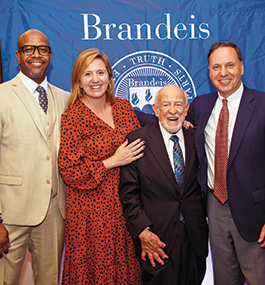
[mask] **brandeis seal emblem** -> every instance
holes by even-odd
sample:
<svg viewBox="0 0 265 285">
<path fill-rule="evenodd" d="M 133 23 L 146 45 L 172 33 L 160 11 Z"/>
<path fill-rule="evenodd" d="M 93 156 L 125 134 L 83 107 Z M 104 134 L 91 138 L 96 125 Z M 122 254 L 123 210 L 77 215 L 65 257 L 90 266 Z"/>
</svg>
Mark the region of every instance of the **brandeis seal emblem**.
<svg viewBox="0 0 265 285">
<path fill-rule="evenodd" d="M 164 85 L 173 84 L 179 86 L 186 92 L 189 104 L 195 96 L 196 98 L 196 91 L 191 77 L 188 73 L 184 66 L 175 59 L 163 53 L 152 51 L 140 51 L 128 55 L 122 58 L 117 62 L 113 66 L 116 95 L 117 97 L 126 99 L 130 101 L 134 109 L 138 109 L 147 113 L 153 113 L 152 106 L 156 94 Z"/>
</svg>

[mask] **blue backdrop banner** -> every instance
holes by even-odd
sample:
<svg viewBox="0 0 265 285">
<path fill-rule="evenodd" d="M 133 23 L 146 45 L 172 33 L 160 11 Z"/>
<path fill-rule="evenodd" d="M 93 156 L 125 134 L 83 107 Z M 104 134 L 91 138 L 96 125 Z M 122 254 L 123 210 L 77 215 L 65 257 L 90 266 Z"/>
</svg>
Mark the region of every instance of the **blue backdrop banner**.
<svg viewBox="0 0 265 285">
<path fill-rule="evenodd" d="M 52 63 L 49 69 L 48 78 L 50 82 L 62 88 L 70 91 L 70 76 L 73 63 L 78 54 L 88 48 L 95 47 L 107 54 L 113 67 L 116 90 L 116 96 L 128 99 L 135 108 L 150 112 L 155 92 L 163 86 L 170 83 L 180 86 L 188 93 L 189 102 L 196 96 L 215 90 L 209 79 L 207 63 L 207 54 L 212 44 L 219 40 L 227 40 L 236 44 L 241 50 L 243 55 L 245 71 L 243 78 L 244 83 L 249 87 L 265 91 L 264 77 L 265 53 L 264 27 L 265 23 L 265 1 L 253 0 L 162 0 L 133 0 L 45 0 L 11 0 L 7 1 L 1 0 L 0 13 L 0 30 L 4 81 L 8 80 L 15 76 L 19 70 L 15 54 L 17 37 L 27 29 L 36 28 L 44 32 L 49 38 L 53 53 Z"/>
</svg>

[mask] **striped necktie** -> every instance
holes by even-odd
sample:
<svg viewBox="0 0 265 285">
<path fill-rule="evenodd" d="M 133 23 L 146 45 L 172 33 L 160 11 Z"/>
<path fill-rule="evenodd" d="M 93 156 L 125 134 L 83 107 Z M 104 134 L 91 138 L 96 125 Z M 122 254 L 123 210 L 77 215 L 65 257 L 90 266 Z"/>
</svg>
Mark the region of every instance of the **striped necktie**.
<svg viewBox="0 0 265 285">
<path fill-rule="evenodd" d="M 182 152 L 179 144 L 179 140 L 178 136 L 174 135 L 169 138 L 174 142 L 173 151 L 173 152 L 174 172 L 177 184 L 178 184 L 179 192 L 180 194 L 182 190 L 183 175 L 184 171 L 184 161 Z M 181 222 L 185 223 L 183 215 L 181 209 L 179 219 Z"/>
<path fill-rule="evenodd" d="M 179 143 L 179 139 L 176 135 L 172 135 L 170 139 L 174 142 L 173 153 L 174 168 L 175 176 L 177 183 L 179 187 L 179 192 L 181 193 L 182 184 L 183 180 L 184 166 L 184 161 L 183 156 Z"/>
</svg>

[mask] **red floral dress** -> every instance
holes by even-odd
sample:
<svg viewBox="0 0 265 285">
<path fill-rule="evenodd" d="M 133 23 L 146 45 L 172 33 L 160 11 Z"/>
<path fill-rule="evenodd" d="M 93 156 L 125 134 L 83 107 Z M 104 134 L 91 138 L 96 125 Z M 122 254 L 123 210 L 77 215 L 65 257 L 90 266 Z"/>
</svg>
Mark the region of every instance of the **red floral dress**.
<svg viewBox="0 0 265 285">
<path fill-rule="evenodd" d="M 113 155 L 118 147 L 123 143 L 125 138 L 128 133 L 140 127 L 138 120 L 129 102 L 125 100 L 116 98 L 116 102 L 112 106 L 115 130 L 94 114 L 91 110 L 80 101 L 78 101 L 62 115 L 61 132 L 61 142 L 59 154 L 59 168 L 63 179 L 67 186 L 67 207 L 65 249 L 65 257 L 63 273 L 63 284 L 123 284 L 142 284 L 140 266 L 135 254 L 133 241 L 127 229 L 125 219 L 122 212 L 122 208 L 118 193 L 120 168 L 114 168 L 108 171 L 101 161 Z"/>
</svg>

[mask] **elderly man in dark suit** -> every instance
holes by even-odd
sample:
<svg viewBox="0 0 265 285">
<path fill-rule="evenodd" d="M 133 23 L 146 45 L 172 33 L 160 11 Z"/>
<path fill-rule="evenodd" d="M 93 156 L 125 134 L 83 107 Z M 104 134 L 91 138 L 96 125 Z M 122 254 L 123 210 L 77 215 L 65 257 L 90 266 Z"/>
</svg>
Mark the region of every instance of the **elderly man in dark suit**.
<svg viewBox="0 0 265 285">
<path fill-rule="evenodd" d="M 241 53 L 237 46 L 229 42 L 217 42 L 211 48 L 208 54 L 208 63 L 210 77 L 218 92 L 208 94 L 196 97 L 191 104 L 188 114 L 188 120 L 197 126 L 195 139 L 198 156 L 201 167 L 197 178 L 206 193 L 208 191 L 208 211 L 210 238 L 213 254 L 214 276 L 215 285 L 234 284 L 244 284 L 245 279 L 249 284 L 265 284 L 265 245 L 264 241 L 265 235 L 265 107 L 265 93 L 249 89 L 242 84 L 241 77 L 244 71 Z"/>
<path fill-rule="evenodd" d="M 194 285 L 201 284 L 205 273 L 205 261 L 208 251 L 207 243 L 208 237 L 208 229 L 206 219 L 206 213 L 201 189 L 196 179 L 196 175 L 199 167 L 194 142 L 194 129 L 185 130 L 181 127 L 187 113 L 188 107 L 187 100 L 183 90 L 173 84 L 161 88 L 156 97 L 156 102 L 153 106 L 154 111 L 159 120 L 131 133 L 128 137 L 129 141 L 139 138 L 145 141 L 144 155 L 141 159 L 121 168 L 120 189 L 120 195 L 128 227 L 136 245 L 136 251 L 142 263 L 144 284 L 171 285 L 189 284 Z"/>
</svg>

